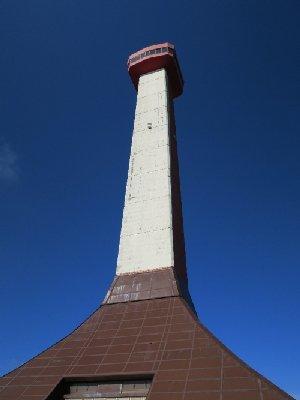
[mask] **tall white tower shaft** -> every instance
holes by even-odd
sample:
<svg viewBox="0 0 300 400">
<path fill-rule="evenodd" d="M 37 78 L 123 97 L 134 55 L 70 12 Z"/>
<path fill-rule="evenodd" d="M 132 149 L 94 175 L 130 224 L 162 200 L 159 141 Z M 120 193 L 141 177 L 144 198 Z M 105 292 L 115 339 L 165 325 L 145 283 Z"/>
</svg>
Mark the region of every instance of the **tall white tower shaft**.
<svg viewBox="0 0 300 400">
<path fill-rule="evenodd" d="M 172 100 L 168 90 L 168 78 L 165 68 L 141 76 L 139 81 L 130 159 L 123 215 L 117 267 L 117 274 L 149 271 L 174 266 L 173 237 L 171 167 L 170 143 L 171 127 L 174 127 L 173 114 L 170 110 Z"/>
</svg>

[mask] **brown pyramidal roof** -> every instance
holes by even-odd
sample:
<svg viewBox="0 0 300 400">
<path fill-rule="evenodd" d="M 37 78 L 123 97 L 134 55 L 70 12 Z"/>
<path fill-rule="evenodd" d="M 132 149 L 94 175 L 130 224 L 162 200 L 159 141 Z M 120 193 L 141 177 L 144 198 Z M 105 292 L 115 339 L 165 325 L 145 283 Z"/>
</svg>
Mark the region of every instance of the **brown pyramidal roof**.
<svg viewBox="0 0 300 400">
<path fill-rule="evenodd" d="M 114 379 L 148 377 L 153 379 L 147 400 L 284 400 L 292 398 L 249 367 L 222 344 L 200 323 L 188 304 L 178 295 L 164 298 L 103 305 L 97 310 L 79 327 L 67 337 L 1 379 L 0 400 L 40 400 L 45 399 L 54 400 L 63 399 L 68 380 Z"/>
<path fill-rule="evenodd" d="M 140 88 L 140 75 L 165 68 L 173 73 L 170 82 L 164 73 L 158 73 L 153 78 L 158 88 L 160 84 L 175 85 L 164 90 L 169 105 L 161 107 L 168 114 L 167 149 L 170 159 L 164 178 L 169 178 L 168 184 L 171 189 L 169 203 L 164 203 L 166 195 L 160 203 L 169 205 L 171 211 L 165 248 L 153 257 L 159 260 L 172 256 L 173 265 L 154 266 L 131 272 L 130 257 L 136 262 L 134 250 L 126 253 L 126 245 L 131 243 L 126 236 L 127 230 L 133 228 L 128 221 L 130 206 L 124 212 L 125 217 L 122 249 L 126 257 L 120 257 L 120 272 L 115 277 L 102 304 L 93 314 L 68 336 L 0 379 L 0 400 L 55 400 L 74 399 L 173 400 L 286 400 L 292 398 L 247 365 L 228 349 L 199 321 L 188 290 L 183 229 L 174 115 L 172 99 L 182 92 L 182 79 L 173 45 L 167 43 L 148 47 L 130 57 L 128 67 L 136 85 Z M 150 242 L 156 238 L 157 225 L 153 232 L 146 230 Z M 138 214 L 134 214 L 134 223 L 143 234 Z M 147 124 L 148 128 L 155 131 L 155 120 Z M 146 91 L 152 78 L 146 75 L 145 85 Z M 146 140 L 153 139 L 143 127 Z M 163 103 L 164 94 L 160 93 L 159 102 Z M 146 250 L 148 242 L 140 241 Z M 136 178 L 132 175 L 128 177 L 131 183 Z M 159 139 L 161 144 L 162 130 L 159 130 Z M 131 159 L 137 154 L 133 148 Z M 144 217 L 148 209 L 142 208 Z M 156 210 L 152 207 L 154 220 Z M 172 237 L 172 242 L 167 241 L 168 237 Z M 141 119 L 136 113 L 139 124 Z M 154 226 L 151 220 L 148 226 Z"/>
</svg>

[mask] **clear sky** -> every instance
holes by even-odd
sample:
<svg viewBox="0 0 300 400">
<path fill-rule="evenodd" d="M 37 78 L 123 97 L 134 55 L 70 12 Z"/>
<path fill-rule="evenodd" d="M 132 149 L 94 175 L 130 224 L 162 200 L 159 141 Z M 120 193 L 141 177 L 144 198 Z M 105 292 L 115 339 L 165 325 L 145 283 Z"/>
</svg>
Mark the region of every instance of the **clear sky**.
<svg viewBox="0 0 300 400">
<path fill-rule="evenodd" d="M 27 360 L 71 331 L 100 304 L 114 275 L 115 269 L 135 103 L 135 92 L 125 68 L 128 54 L 150 44 L 165 41 L 175 43 L 186 84 L 183 95 L 175 101 L 190 289 L 200 318 L 223 342 L 253 367 L 287 391 L 300 398 L 299 366 L 300 362 L 299 329 L 300 228 L 299 85 L 299 29 L 300 2 L 296 0 L 200 0 L 196 1 L 54 0 L 0 0 L 0 7 L 0 114 L 0 293 L 1 315 L 0 346 L 0 372 L 4 373 Z"/>
</svg>

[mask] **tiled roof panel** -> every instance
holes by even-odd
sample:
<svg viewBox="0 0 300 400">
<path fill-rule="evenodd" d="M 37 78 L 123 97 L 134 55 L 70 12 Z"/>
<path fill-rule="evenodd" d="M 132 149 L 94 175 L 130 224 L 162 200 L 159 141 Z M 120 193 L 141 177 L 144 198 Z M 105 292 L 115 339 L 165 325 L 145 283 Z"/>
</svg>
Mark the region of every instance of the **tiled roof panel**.
<svg viewBox="0 0 300 400">
<path fill-rule="evenodd" d="M 208 400 L 212 399 L 221 400 L 285 400 L 291 398 L 241 361 L 220 343 L 198 320 L 186 302 L 179 297 L 165 298 L 115 304 L 108 304 L 101 307 L 78 328 L 67 337 L 0 380 L 1 389 L 0 400 L 23 400 L 62 399 L 59 385 L 63 378 L 108 378 L 132 376 L 153 376 L 153 382 L 147 400 Z"/>
</svg>

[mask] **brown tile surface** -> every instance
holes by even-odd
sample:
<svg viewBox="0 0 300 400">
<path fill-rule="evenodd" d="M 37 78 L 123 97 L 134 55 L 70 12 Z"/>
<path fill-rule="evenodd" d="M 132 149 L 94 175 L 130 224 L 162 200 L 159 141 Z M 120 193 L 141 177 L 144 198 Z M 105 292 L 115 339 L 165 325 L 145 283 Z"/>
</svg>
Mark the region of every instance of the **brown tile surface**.
<svg viewBox="0 0 300 400">
<path fill-rule="evenodd" d="M 147 400 L 241 400 L 286 400 L 290 397 L 247 366 L 227 349 L 199 322 L 189 306 L 181 297 L 173 297 L 103 305 L 72 333 L 61 341 L 17 369 L 0 379 L 0 400 L 46 400 L 50 394 L 62 379 L 78 377 L 87 378 L 145 375 L 153 375 L 153 383 Z M 51 396 L 51 400 L 60 400 L 62 396 Z"/>
<path fill-rule="evenodd" d="M 170 265 L 170 268 L 148 272 L 116 276 L 111 286 L 103 303 L 108 304 L 148 299 L 154 298 L 175 296 L 179 294 L 177 286 L 177 281 L 173 269 Z"/>
<path fill-rule="evenodd" d="M 180 256 L 175 256 L 175 266 L 170 266 L 170 267 L 147 272 L 120 275 L 115 277 L 111 285 L 103 302 L 103 304 L 115 304 L 125 302 L 159 298 L 166 298 L 179 295 L 185 299 L 194 310 L 194 308 L 188 289 L 188 283 L 185 264 L 185 251 L 183 247 L 180 252 Z M 174 223 L 174 230 L 175 236 L 181 236 L 177 239 L 178 243 L 176 249 L 180 248 L 179 244 L 183 239 L 183 233 L 181 225 L 183 223 L 178 221 L 179 216 Z M 181 204 L 178 206 L 181 211 Z M 175 234 L 180 229 L 180 233 Z M 160 315 L 155 315 L 158 319 Z"/>
</svg>

